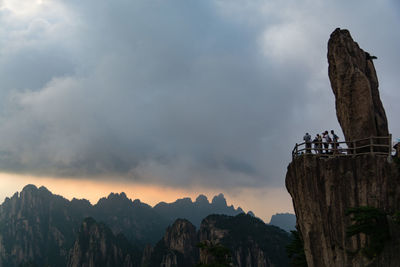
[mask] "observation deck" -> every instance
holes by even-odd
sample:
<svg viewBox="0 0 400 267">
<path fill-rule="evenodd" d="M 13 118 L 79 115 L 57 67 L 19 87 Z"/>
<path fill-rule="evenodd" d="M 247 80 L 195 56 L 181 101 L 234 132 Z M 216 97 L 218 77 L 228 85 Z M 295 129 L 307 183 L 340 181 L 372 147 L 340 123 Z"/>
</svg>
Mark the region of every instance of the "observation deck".
<svg viewBox="0 0 400 267">
<path fill-rule="evenodd" d="M 333 142 L 328 143 L 324 142 L 311 142 L 307 143 L 305 142 L 298 144 L 297 142 L 292 152 L 292 159 L 305 154 L 310 155 L 321 157 L 333 157 L 354 156 L 370 154 L 388 156 L 392 154 L 392 136 L 391 134 L 388 136 L 372 136 L 368 138 L 353 140 L 351 141 Z"/>
</svg>

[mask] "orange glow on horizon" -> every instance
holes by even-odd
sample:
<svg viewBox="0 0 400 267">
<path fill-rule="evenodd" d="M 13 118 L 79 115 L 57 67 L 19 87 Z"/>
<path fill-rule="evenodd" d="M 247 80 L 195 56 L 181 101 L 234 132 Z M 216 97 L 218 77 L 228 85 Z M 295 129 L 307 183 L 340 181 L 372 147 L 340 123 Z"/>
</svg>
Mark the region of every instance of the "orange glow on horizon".
<svg viewBox="0 0 400 267">
<path fill-rule="evenodd" d="M 0 191 L 0 204 L 7 197 L 11 197 L 16 191 L 20 192 L 25 185 L 30 184 L 36 185 L 37 187 L 44 186 L 54 194 L 60 195 L 70 200 L 73 198 L 85 198 L 95 205 L 99 199 L 103 197 L 107 197 L 111 192 L 118 193 L 125 192 L 128 198 L 137 199 L 152 206 L 163 201 L 169 203 L 174 201 L 179 198 L 190 197 L 194 202 L 198 195 L 202 194 L 207 196 L 210 203 L 214 195 L 223 193 L 227 201 L 228 205 L 233 205 L 236 209 L 239 205 L 245 212 L 252 210 L 259 217 L 268 223 L 271 216 L 276 213 L 293 212 L 290 196 L 282 188 L 243 188 L 231 190 L 225 190 L 213 188 L 198 187 L 194 188 L 180 188 L 156 185 L 142 184 L 133 182 L 113 181 L 86 179 L 77 179 L 38 177 L 35 176 L 0 173 L 0 180 L 2 185 Z"/>
</svg>

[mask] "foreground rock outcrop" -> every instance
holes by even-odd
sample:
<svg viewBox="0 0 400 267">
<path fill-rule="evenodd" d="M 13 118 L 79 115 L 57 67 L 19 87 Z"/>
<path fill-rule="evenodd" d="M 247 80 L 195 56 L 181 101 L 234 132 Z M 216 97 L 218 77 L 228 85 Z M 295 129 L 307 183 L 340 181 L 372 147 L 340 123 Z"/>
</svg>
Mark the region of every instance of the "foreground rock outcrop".
<svg viewBox="0 0 400 267">
<path fill-rule="evenodd" d="M 400 177 L 398 167 L 393 163 L 388 163 L 386 157 L 370 155 L 351 157 L 323 158 L 306 155 L 295 159 L 289 166 L 286 178 L 286 186 L 292 197 L 297 219 L 297 224 L 304 241 L 304 247 L 309 267 L 330 266 L 373 266 L 399 266 L 400 260 L 399 253 L 393 254 L 390 260 L 397 263 L 393 265 L 373 265 L 380 261 L 389 260 L 387 255 L 372 261 L 365 257 L 360 253 L 354 253 L 364 245 L 365 237 L 358 236 L 350 238 L 346 236 L 346 228 L 352 224 L 350 217 L 346 215 L 346 211 L 351 207 L 369 206 L 378 208 L 388 213 L 400 210 Z M 396 248 L 395 244 L 387 243 L 387 249 Z"/>
<path fill-rule="evenodd" d="M 288 168 L 286 178 L 286 186 L 292 198 L 297 220 L 297 227 L 304 242 L 304 250 L 309 267 L 332 266 L 343 267 L 374 266 L 391 267 L 400 266 L 400 225 L 396 215 L 400 210 L 400 163 L 395 159 L 391 159 L 389 155 L 369 153 L 362 155 L 348 155 L 344 157 L 322 157 L 311 154 L 307 154 L 294 157 Z M 328 45 L 329 76 L 336 99 L 336 113 L 344 134 L 347 141 L 375 136 L 389 136 L 388 125 L 384 109 L 379 97 L 378 82 L 373 62 L 374 57 L 360 49 L 347 30 L 336 29 L 331 35 Z M 384 147 L 382 151 L 373 149 L 373 152 L 387 152 L 388 148 Z M 360 212 L 361 216 L 355 218 L 353 211 Z M 364 228 L 359 227 L 358 221 L 364 223 Z M 353 233 L 350 229 L 356 229 Z"/>
<path fill-rule="evenodd" d="M 374 57 L 362 50 L 356 42 L 354 42 L 348 30 L 342 30 L 338 28 L 331 35 L 328 44 L 329 77 L 336 99 L 336 109 L 338 120 L 342 128 L 346 141 L 370 137 L 371 136 L 389 136 L 387 118 L 379 94 L 378 86 L 379 86 L 378 80 L 373 62 Z"/>
</svg>

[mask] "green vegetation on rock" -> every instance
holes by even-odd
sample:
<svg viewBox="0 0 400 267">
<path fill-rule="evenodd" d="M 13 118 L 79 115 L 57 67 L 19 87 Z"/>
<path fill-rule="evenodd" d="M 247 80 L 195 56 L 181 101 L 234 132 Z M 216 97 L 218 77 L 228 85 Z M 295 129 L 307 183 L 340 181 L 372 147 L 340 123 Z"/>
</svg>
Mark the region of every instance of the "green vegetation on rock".
<svg viewBox="0 0 400 267">
<path fill-rule="evenodd" d="M 199 263 L 196 267 L 222 267 L 231 266 L 232 262 L 232 253 L 230 249 L 220 244 L 211 244 L 204 242 L 198 244 L 198 247 L 212 257 L 212 262 L 207 264 L 203 263 Z"/>
<path fill-rule="evenodd" d="M 296 267 L 308 267 L 304 250 L 304 242 L 299 231 L 295 230 L 297 231 L 291 231 L 292 235 L 292 241 L 286 247 L 287 254 L 290 259 L 291 266 Z"/>
<path fill-rule="evenodd" d="M 386 242 L 390 239 L 390 235 L 387 218 L 387 214 L 381 210 L 377 208 L 366 206 L 351 208 L 347 210 L 346 215 L 352 215 L 351 219 L 354 223 L 348 227 L 346 232 L 348 237 L 350 237 L 362 233 L 368 236 L 368 240 L 367 245 L 360 249 L 362 253 L 369 258 L 372 259 L 379 255 L 382 251 Z"/>
</svg>

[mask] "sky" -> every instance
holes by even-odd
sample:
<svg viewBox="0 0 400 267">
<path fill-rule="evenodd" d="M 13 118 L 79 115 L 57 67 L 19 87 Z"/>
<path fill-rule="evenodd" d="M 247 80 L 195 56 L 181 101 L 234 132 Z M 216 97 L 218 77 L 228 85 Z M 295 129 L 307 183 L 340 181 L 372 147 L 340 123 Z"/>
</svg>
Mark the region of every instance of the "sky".
<svg viewBox="0 0 400 267">
<path fill-rule="evenodd" d="M 0 202 L 29 183 L 46 186 L 54 192 L 69 197 L 89 198 L 93 202 L 111 192 L 127 191 L 127 195 L 151 204 L 201 194 L 211 197 L 220 192 L 224 193 L 230 203 L 255 212 L 257 216 L 265 219 L 278 212 L 292 212 L 291 200 L 285 188 L 284 180 L 294 144 L 300 142 L 305 132 L 314 134 L 333 129 L 343 136 L 336 118 L 333 95 L 327 73 L 327 43 L 330 33 L 337 27 L 349 29 L 353 37 L 363 49 L 378 57 L 374 62 L 380 84 L 380 93 L 389 122 L 389 129 L 395 138 L 400 137 L 400 122 L 395 116 L 400 113 L 399 70 L 400 54 L 400 5 L 398 1 L 380 0 L 329 1 L 317 0 L 256 0 L 250 1 L 228 0 L 85 0 L 0 0 Z"/>
</svg>

